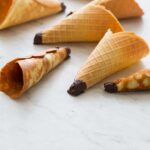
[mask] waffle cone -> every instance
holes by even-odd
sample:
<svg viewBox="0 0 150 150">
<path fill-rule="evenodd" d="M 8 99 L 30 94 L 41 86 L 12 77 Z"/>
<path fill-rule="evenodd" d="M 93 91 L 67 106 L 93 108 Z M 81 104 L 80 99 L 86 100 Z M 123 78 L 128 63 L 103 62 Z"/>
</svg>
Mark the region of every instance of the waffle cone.
<svg viewBox="0 0 150 150">
<path fill-rule="evenodd" d="M 148 69 L 144 69 L 146 70 L 141 70 L 133 74 L 126 77 L 121 78 L 113 82 L 106 83 L 105 86 L 105 90 L 108 92 L 126 92 L 139 91 L 150 90 L 150 70 Z"/>
<path fill-rule="evenodd" d="M 36 35 L 34 41 L 35 44 L 57 43 L 60 42 L 90 42 L 99 41 L 103 36 L 108 29 L 109 28 L 114 32 L 124 31 L 121 25 L 117 19 L 110 11 L 106 10 L 103 6 L 99 6 L 94 4 L 88 4 L 83 8 L 69 16 L 62 20 L 61 22 L 54 26 L 46 30 L 41 33 Z"/>
<path fill-rule="evenodd" d="M 0 76 L 0 91 L 4 92 L 8 95 L 13 98 L 17 98 L 19 97 L 26 91 L 31 87 L 40 81 L 44 76 L 46 74 L 62 62 L 67 58 L 68 58 L 70 51 L 68 48 L 62 48 L 58 49 L 54 48 L 55 49 L 49 49 L 45 51 L 43 51 L 39 53 L 26 58 L 18 58 L 8 63 L 1 69 Z"/>
<path fill-rule="evenodd" d="M 0 0 L 0 11 L 1 9 L 0 18 L 0 29 L 4 29 L 5 28 L 23 23 L 29 21 L 36 19 L 53 14 L 54 14 L 62 10 L 63 8 L 61 3 L 57 0 Z"/>
<path fill-rule="evenodd" d="M 82 67 L 77 74 L 75 80 L 78 80 L 83 82 L 86 83 L 86 87 L 89 88 L 100 82 L 100 81 L 114 73 L 119 71 L 130 66 L 131 65 L 137 62 L 149 53 L 149 49 L 148 46 L 144 40 L 140 37 L 133 33 L 129 32 L 124 32 L 114 33 L 114 34 L 109 30 L 104 37 L 100 42 L 95 49 L 88 58 L 84 65 Z"/>
<path fill-rule="evenodd" d="M 94 0 L 92 3 L 99 5 L 105 6 L 105 8 L 109 10 L 119 19 L 124 19 L 129 18 L 142 16 L 144 14 L 143 11 L 135 0 Z"/>
</svg>

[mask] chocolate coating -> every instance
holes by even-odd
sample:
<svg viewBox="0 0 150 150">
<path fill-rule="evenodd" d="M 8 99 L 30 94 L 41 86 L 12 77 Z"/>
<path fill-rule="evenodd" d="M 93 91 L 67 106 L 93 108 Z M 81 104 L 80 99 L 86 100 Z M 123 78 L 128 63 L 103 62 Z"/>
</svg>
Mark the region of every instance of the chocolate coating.
<svg viewBox="0 0 150 150">
<path fill-rule="evenodd" d="M 105 91 L 109 92 L 110 93 L 114 93 L 118 92 L 117 85 L 116 84 L 112 82 L 109 82 L 104 84 Z"/>
<path fill-rule="evenodd" d="M 87 86 L 85 82 L 79 80 L 75 80 L 73 84 L 72 84 L 70 88 L 67 92 L 71 95 L 73 96 L 77 96 L 83 93 L 84 93 L 87 88 Z"/>
<path fill-rule="evenodd" d="M 37 33 L 34 38 L 34 44 L 42 44 L 42 33 Z"/>
<path fill-rule="evenodd" d="M 68 56 L 71 54 L 71 49 L 70 48 L 66 48 L 66 49 Z"/>
<path fill-rule="evenodd" d="M 66 6 L 62 1 L 61 6 L 62 10 L 60 11 L 62 12 L 66 10 Z"/>
<path fill-rule="evenodd" d="M 66 49 L 67 57 L 66 55 L 66 60 L 70 58 L 71 50 L 70 48 L 64 48 Z"/>
</svg>

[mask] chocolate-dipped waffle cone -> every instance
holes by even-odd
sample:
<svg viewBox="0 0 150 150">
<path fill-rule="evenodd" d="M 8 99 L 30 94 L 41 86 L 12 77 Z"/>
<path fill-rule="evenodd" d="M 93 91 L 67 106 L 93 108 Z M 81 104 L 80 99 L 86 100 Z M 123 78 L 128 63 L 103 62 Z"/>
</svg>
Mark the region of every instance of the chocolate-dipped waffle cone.
<svg viewBox="0 0 150 150">
<path fill-rule="evenodd" d="M 59 2 L 58 0 L 0 0 L 0 29 L 3 29 L 12 26 L 16 25 L 32 20 L 36 19 L 53 14 L 57 13 L 64 10 L 65 8 L 64 4 Z"/>
<path fill-rule="evenodd" d="M 118 19 L 124 19 L 129 18 L 142 16 L 144 14 L 143 11 L 139 5 L 135 0 L 94 0 L 92 3 L 99 5 L 105 6 L 106 8 L 107 9 L 111 11 Z"/>
<path fill-rule="evenodd" d="M 124 31 L 121 25 L 117 19 L 110 11 L 106 9 L 102 6 L 93 4 L 89 4 L 87 5 L 71 15 L 68 16 L 56 25 L 40 33 L 36 34 L 35 38 L 34 39 L 34 44 L 46 44 L 50 43 L 67 42 L 90 42 L 99 41 L 103 36 L 108 29 L 109 27 L 114 32 Z"/>
<path fill-rule="evenodd" d="M 141 91 L 150 90 L 150 70 L 148 69 L 144 69 L 146 70 L 142 70 L 135 73 L 129 76 L 125 77 L 122 78 L 115 81 L 106 83 L 104 84 L 105 90 L 106 91 L 112 93 L 120 92 L 124 92 Z"/>
<path fill-rule="evenodd" d="M 147 43 L 140 37 L 133 33 L 129 32 L 124 32 L 114 33 L 114 34 L 109 30 L 102 40 L 100 42 L 95 49 L 88 58 L 84 65 L 81 68 L 77 74 L 75 78 L 75 81 L 68 91 L 71 95 L 78 95 L 83 92 L 87 89 L 91 87 L 100 82 L 100 81 L 116 72 L 121 70 L 135 63 L 148 54 L 149 50 Z M 82 85 L 82 88 L 79 87 Z"/>
<path fill-rule="evenodd" d="M 8 95 L 13 98 L 17 98 L 21 96 L 22 94 L 41 80 L 45 74 L 46 74 L 69 57 L 70 51 L 70 49 L 66 48 L 51 48 L 53 49 L 49 49 L 28 57 L 26 58 L 18 58 L 8 63 L 1 69 L 0 74 L 0 90 Z"/>
</svg>

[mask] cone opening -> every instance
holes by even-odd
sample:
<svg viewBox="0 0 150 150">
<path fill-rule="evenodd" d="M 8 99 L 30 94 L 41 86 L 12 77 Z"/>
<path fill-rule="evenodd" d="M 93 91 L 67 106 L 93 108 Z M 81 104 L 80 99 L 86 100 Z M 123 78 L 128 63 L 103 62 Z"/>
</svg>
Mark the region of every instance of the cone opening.
<svg viewBox="0 0 150 150">
<path fill-rule="evenodd" d="M 1 90 L 10 96 L 12 96 L 19 93 L 22 89 L 23 87 L 23 72 L 21 68 L 17 62 L 11 62 L 2 69 L 1 76 L 2 88 Z"/>
<path fill-rule="evenodd" d="M 1 9 L 0 16 L 0 23 L 2 23 L 5 18 L 6 17 L 9 10 L 11 6 L 12 2 L 12 0 L 0 0 L 0 11 Z"/>
</svg>

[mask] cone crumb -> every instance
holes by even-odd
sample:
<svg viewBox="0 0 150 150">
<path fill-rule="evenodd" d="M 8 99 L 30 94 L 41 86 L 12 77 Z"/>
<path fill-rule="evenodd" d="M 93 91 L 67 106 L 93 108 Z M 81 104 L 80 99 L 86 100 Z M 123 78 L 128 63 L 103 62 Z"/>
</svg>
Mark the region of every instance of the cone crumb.
<svg viewBox="0 0 150 150">
<path fill-rule="evenodd" d="M 68 13 L 67 16 L 67 17 L 73 14 L 74 12 L 72 12 L 72 11 Z"/>
</svg>

